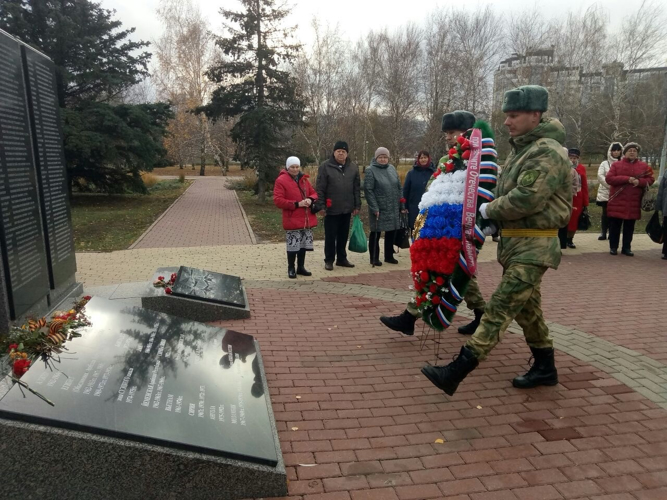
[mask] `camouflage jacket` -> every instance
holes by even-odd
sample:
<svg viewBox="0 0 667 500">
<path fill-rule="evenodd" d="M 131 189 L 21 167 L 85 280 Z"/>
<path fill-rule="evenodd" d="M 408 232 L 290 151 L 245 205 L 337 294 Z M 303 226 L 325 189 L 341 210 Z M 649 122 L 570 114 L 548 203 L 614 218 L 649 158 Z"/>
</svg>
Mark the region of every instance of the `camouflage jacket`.
<svg viewBox="0 0 667 500">
<path fill-rule="evenodd" d="M 487 215 L 499 222 L 502 229 L 557 229 L 566 225 L 570 219 L 572 204 L 571 170 L 567 155 L 562 145 L 565 139 L 565 129 L 557 119 L 543 119 L 535 129 L 525 135 L 510 139 L 512 150 L 503 168 L 496 190 L 496 199 L 487 206 Z M 561 259 L 560 245 L 556 237 L 527 238 L 523 237 L 502 237 L 498 247 L 498 261 L 505 267 L 513 263 L 529 264 L 557 268 Z"/>
</svg>

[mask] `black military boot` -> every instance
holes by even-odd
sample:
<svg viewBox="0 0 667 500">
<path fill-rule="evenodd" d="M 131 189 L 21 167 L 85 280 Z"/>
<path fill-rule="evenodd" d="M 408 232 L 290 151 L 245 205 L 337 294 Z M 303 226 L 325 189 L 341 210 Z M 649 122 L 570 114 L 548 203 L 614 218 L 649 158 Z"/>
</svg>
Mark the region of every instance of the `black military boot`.
<svg viewBox="0 0 667 500">
<path fill-rule="evenodd" d="M 576 245 L 573 242 L 573 238 L 568 238 L 567 241 L 567 248 L 574 249 L 576 249 Z"/>
<path fill-rule="evenodd" d="M 384 325 L 392 330 L 397 331 L 405 335 L 412 336 L 414 333 L 414 328 L 417 318 L 411 314 L 406 309 L 398 316 L 391 317 L 383 316 L 379 319 Z"/>
<path fill-rule="evenodd" d="M 557 370 L 555 366 L 554 352 L 554 348 L 536 348 L 530 347 L 534 360 L 530 369 L 525 375 L 514 378 L 512 383 L 515 388 L 533 388 L 541 385 L 550 386 L 558 385 L 558 377 Z"/>
<path fill-rule="evenodd" d="M 485 312 L 481 309 L 474 309 L 474 313 L 475 317 L 473 321 L 466 325 L 458 328 L 458 332 L 465 335 L 470 335 L 474 334 L 476 330 L 479 325 L 481 318 Z"/>
<path fill-rule="evenodd" d="M 302 248 L 297 255 L 297 265 L 296 274 L 304 276 L 312 276 L 312 273 L 308 271 L 305 267 L 305 262 L 306 250 Z"/>
<path fill-rule="evenodd" d="M 463 346 L 460 351 L 459 355 L 450 363 L 446 366 L 442 367 L 427 365 L 420 370 L 434 385 L 450 396 L 454 395 L 460 383 L 471 372 L 478 366 L 479 362 L 473 353 L 467 346 Z"/>
</svg>

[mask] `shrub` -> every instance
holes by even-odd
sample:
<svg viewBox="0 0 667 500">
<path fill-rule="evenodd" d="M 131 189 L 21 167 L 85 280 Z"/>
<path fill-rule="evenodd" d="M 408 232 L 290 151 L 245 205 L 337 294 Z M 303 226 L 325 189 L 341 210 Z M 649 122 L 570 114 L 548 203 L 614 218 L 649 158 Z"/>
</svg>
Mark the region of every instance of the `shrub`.
<svg viewBox="0 0 667 500">
<path fill-rule="evenodd" d="M 178 180 L 181 184 L 185 183 L 185 176 L 182 172 L 179 176 Z"/>
<path fill-rule="evenodd" d="M 147 172 L 142 172 L 141 174 L 141 178 L 145 187 L 147 188 L 151 188 L 157 184 L 159 180 L 159 179 L 155 174 Z"/>
</svg>

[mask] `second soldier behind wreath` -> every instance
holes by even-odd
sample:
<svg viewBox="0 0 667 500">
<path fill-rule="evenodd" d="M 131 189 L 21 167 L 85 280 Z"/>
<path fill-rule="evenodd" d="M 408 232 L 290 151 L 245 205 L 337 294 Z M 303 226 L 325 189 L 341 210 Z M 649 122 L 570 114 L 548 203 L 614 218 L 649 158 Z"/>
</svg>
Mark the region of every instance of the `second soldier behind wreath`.
<svg viewBox="0 0 667 500">
<path fill-rule="evenodd" d="M 443 116 L 442 123 L 442 130 L 445 135 L 446 142 L 449 148 L 454 147 L 459 137 L 474 125 L 476 118 L 473 114 L 467 111 L 454 111 Z M 461 334 L 472 335 L 475 331 L 484 312 L 485 302 L 481 294 L 477 280 L 472 277 L 464 297 L 467 307 L 474 311 L 475 319 L 469 324 L 459 328 Z M 415 322 L 420 316 L 420 312 L 414 307 L 412 303 L 408 303 L 407 307 L 401 315 L 390 317 L 383 315 L 380 319 L 383 324 L 392 330 L 397 331 L 405 335 L 413 335 Z"/>
<path fill-rule="evenodd" d="M 497 221 L 501 227 L 501 240 L 498 246 L 498 260 L 503 268 L 503 275 L 500 283 L 487 304 L 479 326 L 473 335 L 461 349 L 457 359 L 445 366 L 425 366 L 421 371 L 433 384 L 449 395 L 454 394 L 460 382 L 484 360 L 499 342 L 513 319 L 521 326 L 527 343 L 534 357 L 534 362 L 527 374 L 514 378 L 513 385 L 518 388 L 529 388 L 541 385 L 556 385 L 558 381 L 553 345 L 541 308 L 541 280 L 548 268 L 557 269 L 561 259 L 561 251 L 557 235 L 558 229 L 566 224 L 571 214 L 572 187 L 570 167 L 562 145 L 565 139 L 565 129 L 559 121 L 541 116 L 548 109 L 548 91 L 540 86 L 525 86 L 505 92 L 502 110 L 506 116 L 505 124 L 509 130 L 511 151 L 497 185 L 495 201 L 480 206 L 481 216 Z"/>
</svg>

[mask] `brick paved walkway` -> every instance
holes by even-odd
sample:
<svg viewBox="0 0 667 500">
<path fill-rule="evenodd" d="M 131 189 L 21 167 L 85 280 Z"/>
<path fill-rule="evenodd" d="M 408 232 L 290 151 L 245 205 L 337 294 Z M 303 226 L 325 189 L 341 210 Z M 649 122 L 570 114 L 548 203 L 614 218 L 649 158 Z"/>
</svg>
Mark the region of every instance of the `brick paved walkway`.
<svg viewBox="0 0 667 500">
<path fill-rule="evenodd" d="M 190 245 L 179 248 L 140 248 L 108 254 L 78 254 L 79 277 L 87 287 L 148 279 L 158 266 L 189 265 L 244 276 L 252 312 L 251 319 L 217 323 L 257 336 L 260 343 L 289 480 L 289 500 L 416 500 L 423 499 L 478 500 L 541 500 L 573 498 L 595 500 L 666 500 L 667 494 L 667 330 L 662 319 L 667 302 L 667 264 L 659 259 L 659 249 L 644 236 L 637 236 L 636 258 L 610 257 L 594 234 L 577 236 L 578 250 L 566 254 L 561 269 L 547 273 L 543 288 L 544 310 L 555 340 L 560 385 L 521 392 L 511 386 L 511 378 L 526 371 L 530 353 L 516 325 L 511 326 L 501 344 L 460 387 L 451 399 L 435 388 L 418 371 L 425 361 L 435 361 L 431 342 L 421 350 L 421 334 L 407 339 L 387 330 L 378 320 L 379 315 L 400 312 L 409 296 L 408 253 L 399 255 L 400 265 L 372 269 L 364 256 L 350 255 L 357 268 L 323 271 L 320 243 L 306 261 L 314 274 L 311 279 L 285 280 L 284 245 L 243 245 L 242 238 L 219 245 L 210 234 L 197 236 L 195 229 L 222 224 L 213 220 L 224 212 L 209 205 L 229 206 L 228 191 L 207 179 L 208 190 L 196 182 L 184 196 L 140 243 L 160 245 L 157 227 L 187 236 Z M 480 256 L 480 286 L 488 298 L 500 278 L 501 268 L 494 261 L 495 244 L 488 244 Z M 470 314 L 462 310 L 451 329 L 440 337 L 443 363 L 457 353 L 465 339 L 454 331 Z M 202 217 L 197 221 L 178 208 L 188 202 Z M 207 194 L 192 190 L 198 186 Z"/>
<path fill-rule="evenodd" d="M 225 187 L 226 180 L 221 178 L 207 178 L 194 181 L 192 185 L 133 246 L 137 249 L 154 248 L 197 247 L 223 245 L 248 245 L 253 243 L 235 192 Z"/>
</svg>

